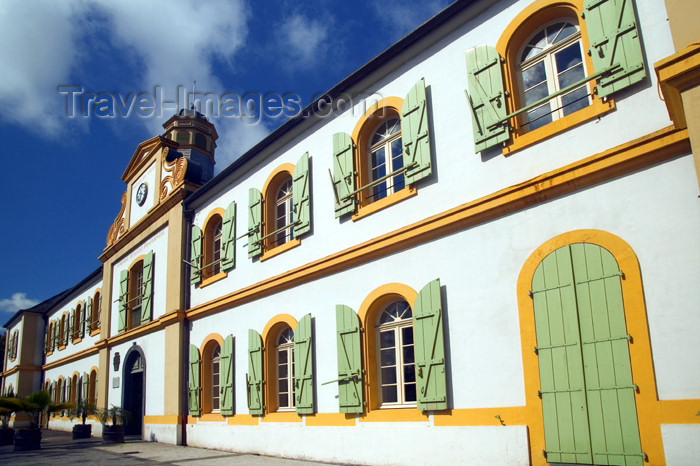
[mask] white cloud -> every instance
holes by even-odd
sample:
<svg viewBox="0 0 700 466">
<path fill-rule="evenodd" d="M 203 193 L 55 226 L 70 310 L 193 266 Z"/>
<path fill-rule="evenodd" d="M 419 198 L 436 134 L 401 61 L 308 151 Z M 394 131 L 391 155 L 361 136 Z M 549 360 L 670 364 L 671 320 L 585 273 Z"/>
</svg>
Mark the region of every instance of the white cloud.
<svg viewBox="0 0 700 466">
<path fill-rule="evenodd" d="M 293 14 L 282 28 L 278 46 L 279 52 L 284 53 L 287 60 L 296 67 L 307 67 L 322 62 L 321 58 L 325 55 L 327 49 L 328 35 L 328 24 L 318 20 L 305 17 L 299 14 Z"/>
<path fill-rule="evenodd" d="M 34 306 L 40 302 L 38 301 L 26 298 L 26 293 L 13 293 L 10 299 L 0 299 L 0 312 L 5 312 L 14 314 L 17 311 L 21 309 L 27 309 Z"/>
<path fill-rule="evenodd" d="M 378 18 L 382 19 L 395 36 L 396 40 L 406 35 L 421 24 L 426 21 L 449 4 L 451 0 L 406 1 L 408 0 L 386 0 L 382 2 L 376 2 L 372 4 Z"/>
</svg>

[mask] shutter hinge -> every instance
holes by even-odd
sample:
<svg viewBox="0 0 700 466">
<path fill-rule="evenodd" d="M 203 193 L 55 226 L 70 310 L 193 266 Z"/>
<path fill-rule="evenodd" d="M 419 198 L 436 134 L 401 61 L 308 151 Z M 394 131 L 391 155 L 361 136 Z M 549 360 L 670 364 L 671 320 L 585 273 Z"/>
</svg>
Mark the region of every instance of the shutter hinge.
<svg viewBox="0 0 700 466">
<path fill-rule="evenodd" d="M 537 346 L 534 346 L 533 349 L 534 353 L 536 354 L 540 354 L 538 353 L 539 351 L 539 350 Z"/>
<path fill-rule="evenodd" d="M 540 399 L 542 397 L 542 393 L 541 390 L 537 390 L 537 395 Z"/>
<path fill-rule="evenodd" d="M 528 290 L 528 294 L 530 298 L 533 298 L 534 294 L 532 290 Z"/>
</svg>

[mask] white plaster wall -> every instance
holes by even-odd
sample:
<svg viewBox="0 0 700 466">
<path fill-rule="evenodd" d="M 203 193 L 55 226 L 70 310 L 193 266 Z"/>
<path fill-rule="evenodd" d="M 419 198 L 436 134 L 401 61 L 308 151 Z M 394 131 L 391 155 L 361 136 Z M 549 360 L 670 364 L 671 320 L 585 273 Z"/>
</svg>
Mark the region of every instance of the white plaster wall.
<svg viewBox="0 0 700 466">
<path fill-rule="evenodd" d="M 6 332 L 4 359 L 4 370 L 6 371 L 11 369 L 18 365 L 21 359 L 23 331 L 23 318 L 18 318 L 12 327 L 8 328 Z M 11 337 L 16 330 L 17 332 L 17 354 L 14 360 L 11 360 L 9 356 L 11 349 L 10 345 L 11 341 Z"/>
<path fill-rule="evenodd" d="M 426 425 L 413 429 L 408 429 L 399 424 L 370 423 L 362 427 L 306 427 L 298 424 L 278 423 L 264 423 L 259 426 L 222 426 L 199 424 L 188 426 L 187 435 L 189 445 L 244 452 L 255 452 L 266 455 L 342 463 L 382 465 L 396 464 L 407 465 L 485 464 L 518 465 L 529 465 L 527 430 L 525 426 L 505 427 L 435 427 Z"/>
<path fill-rule="evenodd" d="M 133 225 L 146 215 L 147 212 L 155 205 L 155 201 L 160 193 L 156 181 L 156 164 L 152 163 L 146 170 L 131 186 L 131 197 L 129 225 Z M 146 199 L 143 205 L 139 206 L 136 199 L 138 189 L 141 183 L 145 183 L 148 189 Z"/>
<path fill-rule="evenodd" d="M 124 368 L 128 350 L 136 344 L 143 350 L 145 360 L 145 386 L 146 401 L 144 415 L 164 415 L 164 401 L 165 389 L 164 385 L 165 371 L 165 334 L 162 330 L 144 336 L 140 336 L 127 342 L 111 347 L 109 356 L 108 405 L 122 406 L 122 391 L 124 387 Z M 114 356 L 117 351 L 120 355 L 120 365 L 117 373 L 113 369 Z M 118 378 L 119 385 L 115 389 L 114 384 L 114 378 Z"/>
<path fill-rule="evenodd" d="M 154 252 L 152 320 L 154 320 L 165 314 L 167 286 L 167 255 L 168 229 L 166 226 L 156 232 L 113 264 L 112 292 L 113 300 L 110 313 L 111 323 L 110 329 L 111 335 L 117 335 L 119 327 L 119 304 L 117 300 L 120 295 L 120 275 L 123 270 L 128 270 L 137 257 L 147 254 L 150 250 Z"/>
<path fill-rule="evenodd" d="M 665 425 L 661 424 L 661 429 L 667 466 L 687 466 L 700 464 L 700 424 L 679 424 Z"/>
<path fill-rule="evenodd" d="M 213 207 L 225 208 L 234 199 L 238 204 L 237 231 L 238 237 L 247 231 L 248 188 L 255 187 L 261 190 L 269 174 L 282 163 L 296 163 L 301 155 L 308 151 L 311 157 L 313 224 L 313 232 L 303 237 L 301 246 L 262 263 L 247 258 L 246 238 L 237 241 L 237 269 L 226 278 L 202 289 L 192 287 L 191 305 L 196 306 L 227 293 L 352 246 L 400 227 L 481 197 L 670 125 L 665 105 L 658 97 L 656 78 L 650 65 L 674 52 L 671 39 L 661 0 L 638 1 L 639 24 L 644 42 L 650 80 L 618 95 L 615 111 L 506 157 L 496 153 L 474 154 L 471 121 L 464 94 L 467 84 L 465 50 L 481 43 L 494 45 L 511 20 L 531 2 L 521 1 L 499 11 L 504 5 L 497 6 L 443 39 L 429 49 L 378 79 L 374 84 L 360 92 L 361 96 L 404 96 L 422 76 L 428 88 L 434 156 L 433 178 L 418 183 L 418 195 L 356 222 L 335 220 L 333 210 L 333 193 L 327 170 L 332 170 L 332 135 L 340 131 L 351 133 L 365 107 L 363 102 L 339 116 L 322 119 L 310 130 L 265 159 L 261 159 L 230 186 L 223 186 L 219 195 L 196 211 L 194 223 L 200 226 Z"/>
</svg>

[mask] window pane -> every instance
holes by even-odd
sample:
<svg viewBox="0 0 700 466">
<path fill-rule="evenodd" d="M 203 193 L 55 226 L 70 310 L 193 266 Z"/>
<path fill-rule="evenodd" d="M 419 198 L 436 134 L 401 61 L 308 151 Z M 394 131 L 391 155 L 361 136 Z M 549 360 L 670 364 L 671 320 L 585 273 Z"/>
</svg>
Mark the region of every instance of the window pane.
<svg viewBox="0 0 700 466">
<path fill-rule="evenodd" d="M 382 384 L 394 384 L 397 380 L 395 368 L 391 367 L 389 368 L 382 368 L 381 373 L 381 378 Z"/>
<path fill-rule="evenodd" d="M 550 104 L 546 104 L 542 106 L 528 112 L 529 124 L 529 130 L 533 130 L 551 122 L 552 121 L 551 110 Z"/>
<path fill-rule="evenodd" d="M 407 383 L 415 382 L 416 381 L 415 372 L 415 365 L 411 364 L 412 365 L 408 365 L 404 366 L 404 381 Z"/>
<path fill-rule="evenodd" d="M 288 383 L 287 379 L 281 379 L 279 380 L 278 389 L 279 393 L 287 393 L 288 391 Z"/>
<path fill-rule="evenodd" d="M 280 378 L 284 378 L 288 376 L 288 367 L 286 364 L 282 364 L 278 366 L 278 377 Z"/>
<path fill-rule="evenodd" d="M 382 386 L 382 401 L 386 403 L 397 402 L 397 387 L 394 385 L 390 386 Z"/>
<path fill-rule="evenodd" d="M 529 105 L 539 100 L 548 96 L 549 95 L 548 90 L 547 84 L 548 83 L 544 82 L 526 91 L 525 92 L 525 106 Z"/>
<path fill-rule="evenodd" d="M 559 75 L 560 90 L 584 78 L 585 76 L 583 68 L 583 64 L 580 64 L 564 72 Z"/>
<path fill-rule="evenodd" d="M 283 364 L 287 362 L 288 358 L 287 351 L 285 350 L 280 350 L 278 353 L 278 360 L 280 364 Z"/>
<path fill-rule="evenodd" d="M 551 25 L 546 28 L 547 32 L 547 42 L 552 45 L 560 40 L 559 33 L 563 27 L 564 23 L 557 23 L 552 25 Z"/>
<path fill-rule="evenodd" d="M 282 407 L 288 407 L 287 396 L 286 394 L 279 394 L 279 400 L 278 398 L 279 406 Z"/>
<path fill-rule="evenodd" d="M 583 108 L 589 105 L 589 101 L 587 88 L 583 87 L 563 96 L 562 100 L 564 107 L 564 114 L 567 115 Z"/>
<path fill-rule="evenodd" d="M 375 179 L 380 177 L 386 175 L 384 166 L 385 162 L 385 149 L 386 148 L 382 147 L 372 153 L 372 162 L 373 174 L 376 174 Z"/>
<path fill-rule="evenodd" d="M 574 24 L 566 22 L 568 23 L 565 23 L 562 29 L 557 38 L 557 41 L 561 41 L 568 37 L 572 35 L 577 32 L 577 28 Z"/>
<path fill-rule="evenodd" d="M 412 364 L 414 361 L 414 349 L 413 345 L 409 345 L 411 346 L 404 346 L 403 351 L 403 360 L 404 364 Z"/>
<path fill-rule="evenodd" d="M 402 335 L 402 340 L 404 345 L 412 345 L 413 343 L 413 328 L 412 326 L 410 327 L 406 327 L 401 329 Z"/>
<path fill-rule="evenodd" d="M 544 62 L 539 62 L 523 71 L 522 75 L 523 79 L 524 88 L 528 89 L 546 80 L 546 72 Z"/>
<path fill-rule="evenodd" d="M 404 387 L 405 401 L 408 402 L 415 402 L 417 398 L 416 397 L 416 385 L 414 384 L 406 384 Z"/>
<path fill-rule="evenodd" d="M 563 49 L 555 54 L 555 59 L 558 72 L 562 72 L 578 64 L 582 63 L 581 49 L 579 43 L 575 41 L 575 43 Z"/>
<path fill-rule="evenodd" d="M 380 347 L 383 348 L 387 348 L 394 347 L 395 345 L 395 336 L 394 331 L 386 331 L 380 333 Z"/>
<path fill-rule="evenodd" d="M 396 361 L 396 355 L 394 349 L 385 349 L 381 350 L 381 366 L 386 366 L 395 365 Z"/>
</svg>

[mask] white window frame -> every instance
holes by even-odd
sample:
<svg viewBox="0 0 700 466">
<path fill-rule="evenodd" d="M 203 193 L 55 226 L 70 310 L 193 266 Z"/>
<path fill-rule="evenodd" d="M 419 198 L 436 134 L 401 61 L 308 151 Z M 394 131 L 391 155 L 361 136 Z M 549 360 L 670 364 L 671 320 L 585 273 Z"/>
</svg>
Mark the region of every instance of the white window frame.
<svg viewBox="0 0 700 466">
<path fill-rule="evenodd" d="M 380 408 L 408 408 L 417 406 L 417 391 L 416 394 L 416 400 L 406 400 L 405 391 L 405 385 L 412 384 L 417 388 L 417 384 L 415 378 L 415 338 L 410 345 L 404 344 L 403 333 L 403 329 L 410 328 L 413 335 L 413 321 L 412 310 L 409 304 L 403 300 L 396 300 L 384 306 L 377 317 L 376 332 L 375 331 L 376 339 L 378 387 L 378 392 L 380 400 Z M 384 332 L 394 332 L 394 338 L 395 373 L 396 379 L 396 383 L 385 384 L 382 375 L 382 369 L 389 366 L 382 366 L 381 348 L 381 334 Z M 383 315 L 390 307 L 400 303 L 405 303 L 411 316 L 385 323 L 380 323 Z M 391 402 L 384 401 L 383 389 L 385 385 L 396 385 L 397 397 L 397 401 Z M 403 349 L 408 346 L 414 347 L 414 361 L 409 363 L 404 362 Z M 406 382 L 403 368 L 407 365 L 413 365 L 414 369 L 414 382 Z"/>
<path fill-rule="evenodd" d="M 397 154 L 392 153 L 392 147 L 394 142 L 402 138 L 401 120 L 398 115 L 394 115 L 385 119 L 375 126 L 368 140 L 367 160 L 368 176 L 369 183 L 371 183 L 403 167 L 403 148 L 400 141 L 401 152 Z M 404 174 L 400 173 L 374 185 L 370 188 L 368 198 L 370 203 L 383 199 L 405 188 L 406 186 Z M 372 142 L 379 131 L 395 119 L 398 130 L 394 133 L 384 137 L 376 143 Z M 384 164 L 374 164 L 374 154 L 384 148 Z M 383 166 L 383 174 L 375 176 L 374 172 Z M 379 193 L 383 190 L 384 194 L 379 197 Z M 400 183 L 403 185 L 399 188 L 395 187 Z"/>
<path fill-rule="evenodd" d="M 275 362 L 276 391 L 278 411 L 282 412 L 295 410 L 294 364 L 294 334 L 291 328 L 287 327 L 278 334 L 275 355 L 276 353 Z M 282 365 L 287 365 L 287 377 L 279 377 L 279 370 Z M 280 381 L 287 381 L 287 392 L 280 392 Z M 287 403 L 284 407 L 280 400 L 281 393 L 286 393 Z M 280 362 L 280 354 L 286 354 L 286 362 Z"/>
</svg>

